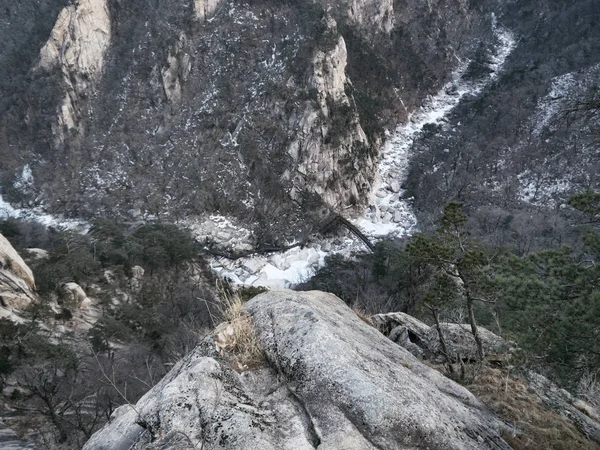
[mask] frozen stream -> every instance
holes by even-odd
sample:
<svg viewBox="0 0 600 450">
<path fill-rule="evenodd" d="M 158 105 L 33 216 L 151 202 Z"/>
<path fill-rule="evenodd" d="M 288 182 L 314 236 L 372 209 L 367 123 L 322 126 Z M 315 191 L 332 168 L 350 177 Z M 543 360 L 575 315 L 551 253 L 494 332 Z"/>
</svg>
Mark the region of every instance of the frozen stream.
<svg viewBox="0 0 600 450">
<path fill-rule="evenodd" d="M 396 236 L 410 235 L 416 229 L 417 221 L 409 202 L 404 199 L 401 187 L 407 176 L 413 144 L 426 124 L 443 124 L 447 115 L 456 107 L 465 96 L 478 96 L 489 83 L 496 79 L 506 59 L 515 47 L 515 40 L 509 31 L 496 27 L 495 32 L 498 42 L 495 55 L 493 56 L 490 75 L 482 80 L 464 81 L 462 77 L 468 66 L 469 61 L 464 62 L 453 74 L 452 79 L 435 95 L 428 98 L 421 108 L 410 115 L 407 123 L 400 124 L 384 144 L 379 165 L 379 182 L 374 190 L 371 205 L 362 219 L 355 221 L 356 225 L 371 237 Z"/>
<path fill-rule="evenodd" d="M 364 217 L 354 220 L 354 224 L 373 240 L 388 236 L 400 237 L 412 234 L 417 228 L 417 221 L 409 201 L 403 198 L 402 184 L 406 180 L 413 144 L 426 124 L 444 124 L 447 116 L 465 96 L 478 96 L 486 86 L 496 79 L 506 59 L 515 47 L 515 39 L 509 31 L 494 24 L 497 45 L 492 60 L 490 74 L 483 79 L 467 81 L 462 78 L 470 62 L 465 60 L 453 74 L 451 80 L 436 94 L 427 98 L 422 107 L 413 112 L 406 123 L 401 124 L 390 134 L 381 151 L 378 178 L 371 200 Z M 276 254 L 243 258 L 233 261 L 222 258 L 213 258 L 211 265 L 216 272 L 238 284 L 264 286 L 271 288 L 284 288 L 309 278 L 317 267 L 322 266 L 327 255 L 333 253 L 350 254 L 364 249 L 364 244 L 354 237 L 327 240 L 304 248 L 297 248 Z M 45 225 L 82 232 L 86 232 L 89 227 L 87 223 L 77 220 L 66 220 L 46 213 L 41 209 L 16 208 L 4 201 L 0 194 L 0 218 L 14 217 L 38 222 Z M 225 217 L 212 216 L 202 224 L 186 222 L 199 237 L 212 236 L 219 242 L 235 242 L 250 234 L 246 229 L 236 226 Z M 22 172 L 24 181 L 31 176 L 27 165 Z"/>
<path fill-rule="evenodd" d="M 402 184 L 406 180 L 413 144 L 426 124 L 444 124 L 447 116 L 460 102 L 466 96 L 477 96 L 492 82 L 497 78 L 507 58 L 515 47 L 515 40 L 511 32 L 494 24 L 494 29 L 497 40 L 495 52 L 491 59 L 490 74 L 483 79 L 467 81 L 462 78 L 470 62 L 465 60 L 453 74 L 451 80 L 436 94 L 428 98 L 421 107 L 410 115 L 407 123 L 400 124 L 388 138 L 382 149 L 379 164 L 378 181 L 372 195 L 369 207 L 363 217 L 352 222 L 373 240 L 389 236 L 400 237 L 412 234 L 417 228 L 417 221 L 409 201 L 403 198 Z M 327 255 L 333 253 L 349 254 L 365 249 L 364 243 L 353 237 L 328 240 L 303 249 L 297 248 L 270 256 L 259 256 L 232 261 L 221 259 L 213 260 L 213 267 L 220 275 L 230 277 L 235 283 L 280 288 L 295 284 L 309 278 L 318 267 L 322 266 Z"/>
</svg>

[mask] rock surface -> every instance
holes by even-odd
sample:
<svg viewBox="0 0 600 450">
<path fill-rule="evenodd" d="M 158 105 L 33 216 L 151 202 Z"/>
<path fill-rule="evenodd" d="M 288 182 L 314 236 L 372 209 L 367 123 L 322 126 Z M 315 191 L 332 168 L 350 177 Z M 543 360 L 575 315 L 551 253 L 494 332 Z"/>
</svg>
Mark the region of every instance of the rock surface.
<svg viewBox="0 0 600 450">
<path fill-rule="evenodd" d="M 91 302 L 82 287 L 77 284 L 78 283 L 70 282 L 66 283 L 62 286 L 64 299 L 67 301 L 67 305 L 72 305 L 73 307 L 85 309 L 87 307 L 91 304 Z"/>
<path fill-rule="evenodd" d="M 246 449 L 301 450 L 318 448 L 322 450 L 377 449 L 511 449 L 499 436 L 504 426 L 487 408 L 465 389 L 425 365 L 362 321 L 337 297 L 320 292 L 273 291 L 257 296 L 246 307 L 251 316 L 269 363 L 239 375 L 218 357 L 210 337 L 179 363 L 133 407 L 119 408 L 108 425 L 93 436 L 85 446 L 85 450 L 160 448 Z"/>
<path fill-rule="evenodd" d="M 575 398 L 567 391 L 559 387 L 543 376 L 534 372 L 527 373 L 527 379 L 531 388 L 542 400 L 546 405 L 559 413 L 562 417 L 571 422 L 590 439 L 599 444 L 600 444 L 600 413 L 591 405 L 579 399 Z"/>
<path fill-rule="evenodd" d="M 36 298 L 34 290 L 35 288 L 35 283 L 32 271 L 27 265 L 5 237 L 0 233 L 0 317 L 12 317 L 12 312 L 16 310 L 20 310 L 28 306 Z"/>
<path fill-rule="evenodd" d="M 435 326 L 430 326 L 405 313 L 397 312 L 393 313 L 379 314 L 372 316 L 373 325 L 382 333 L 398 344 L 415 354 L 414 345 L 418 346 L 422 350 L 415 353 L 427 352 L 431 358 L 441 355 L 439 336 Z M 464 360 L 475 360 L 477 356 L 476 344 L 468 324 L 440 323 L 451 358 L 456 358 L 458 354 Z M 515 344 L 491 332 L 483 327 L 478 327 L 479 332 L 486 355 L 503 355 L 509 353 L 515 349 Z"/>
<path fill-rule="evenodd" d="M 451 357 L 456 359 L 458 354 L 462 359 L 473 360 L 477 360 L 477 347 L 469 325 L 465 324 L 441 323 L 440 326 L 444 335 L 448 351 Z M 509 353 L 517 347 L 512 343 L 482 327 L 478 327 L 478 331 L 482 342 L 485 355 L 500 355 Z M 426 339 L 429 350 L 435 353 L 440 353 L 440 348 L 438 333 L 436 327 L 432 326 L 429 330 Z"/>
</svg>

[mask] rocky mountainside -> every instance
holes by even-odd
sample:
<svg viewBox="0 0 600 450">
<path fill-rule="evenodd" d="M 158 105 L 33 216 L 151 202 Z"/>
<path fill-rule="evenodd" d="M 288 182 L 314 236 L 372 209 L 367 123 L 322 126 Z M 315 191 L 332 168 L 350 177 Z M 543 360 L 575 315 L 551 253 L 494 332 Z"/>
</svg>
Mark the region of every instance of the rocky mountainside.
<svg viewBox="0 0 600 450">
<path fill-rule="evenodd" d="M 287 223 L 276 235 L 297 233 L 296 221 L 301 213 L 323 214 L 320 205 L 330 208 L 363 207 L 376 181 L 377 159 L 385 127 L 394 126 L 427 96 L 445 83 L 461 60 L 475 52 L 478 41 L 491 37 L 493 4 L 478 2 L 440 0 L 427 2 L 354 0 L 341 2 L 288 0 L 284 2 L 258 1 L 136 1 L 85 0 L 70 2 L 47 0 L 40 2 L 5 2 L 1 36 L 7 46 L 0 56 L 3 68 L 0 137 L 2 195 L 11 201 L 80 217 L 107 214 L 124 217 L 146 215 L 175 218 L 208 211 L 237 216 L 262 229 L 276 228 L 276 223 Z"/>
<path fill-rule="evenodd" d="M 501 22 L 517 35 L 517 45 L 508 58 L 499 78 L 479 95 L 466 98 L 445 120 L 421 135 L 412 149 L 413 156 L 405 185 L 408 196 L 414 196 L 414 205 L 421 227 L 430 227 L 447 201 L 458 200 L 466 204 L 472 217 L 471 230 L 495 245 L 509 245 L 523 253 L 575 242 L 572 211 L 568 204 L 571 195 L 588 190 L 598 190 L 598 87 L 600 38 L 597 25 L 600 13 L 597 0 L 585 1 L 528 1 L 514 2 L 508 7 Z M 485 67 L 474 64 L 471 69 L 474 74 Z"/>
</svg>

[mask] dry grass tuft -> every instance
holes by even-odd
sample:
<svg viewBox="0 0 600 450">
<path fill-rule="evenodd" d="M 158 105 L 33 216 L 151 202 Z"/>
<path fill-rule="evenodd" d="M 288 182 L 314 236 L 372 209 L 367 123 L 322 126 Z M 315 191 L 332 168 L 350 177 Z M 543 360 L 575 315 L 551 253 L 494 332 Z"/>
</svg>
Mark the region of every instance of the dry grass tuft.
<svg viewBox="0 0 600 450">
<path fill-rule="evenodd" d="M 600 446 L 585 438 L 581 432 L 572 424 L 563 419 L 559 414 L 545 406 L 539 397 L 532 392 L 524 381 L 512 375 L 505 369 L 497 369 L 485 367 L 472 383 L 466 387 L 503 419 L 515 425 L 516 429 L 522 432 L 508 433 L 502 437 L 516 450 L 531 450 L 535 449 L 560 450 L 600 450 Z"/>
<path fill-rule="evenodd" d="M 600 370 L 596 370 L 598 371 L 589 372 L 584 375 L 581 380 L 578 390 L 579 396 L 596 408 L 600 410 Z"/>
<path fill-rule="evenodd" d="M 255 368 L 263 364 L 266 360 L 264 353 L 259 343 L 257 334 L 254 326 L 252 317 L 244 310 L 244 302 L 238 294 L 231 294 L 221 291 L 221 302 L 218 307 L 220 316 L 225 321 L 217 326 L 214 331 L 216 346 L 221 355 L 229 360 L 236 371 L 243 372 Z"/>
<path fill-rule="evenodd" d="M 352 310 L 361 320 L 371 326 L 373 326 L 373 323 L 370 315 L 369 315 L 360 309 L 356 306 L 353 306 Z"/>
</svg>

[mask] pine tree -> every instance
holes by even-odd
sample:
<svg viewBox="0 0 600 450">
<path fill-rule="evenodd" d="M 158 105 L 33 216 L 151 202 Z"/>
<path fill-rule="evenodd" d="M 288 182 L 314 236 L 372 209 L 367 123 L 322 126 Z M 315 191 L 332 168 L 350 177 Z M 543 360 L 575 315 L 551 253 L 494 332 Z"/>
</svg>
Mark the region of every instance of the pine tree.
<svg viewBox="0 0 600 450">
<path fill-rule="evenodd" d="M 484 356 L 483 346 L 478 330 L 474 310 L 474 302 L 479 301 L 490 302 L 491 284 L 491 268 L 487 250 L 482 244 L 471 238 L 465 228 L 467 217 L 463 210 L 462 204 L 458 202 L 452 202 L 446 205 L 439 229 L 434 234 L 416 234 L 406 248 L 412 257 L 428 265 L 433 268 L 433 280 L 425 297 L 429 308 L 436 321 L 439 310 L 452 299 L 459 299 L 465 302 L 472 334 L 476 343 L 478 359 L 483 362 Z M 443 337 L 438 324 L 438 333 L 442 342 Z"/>
</svg>

